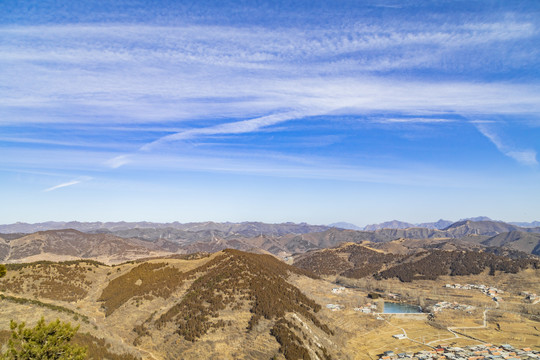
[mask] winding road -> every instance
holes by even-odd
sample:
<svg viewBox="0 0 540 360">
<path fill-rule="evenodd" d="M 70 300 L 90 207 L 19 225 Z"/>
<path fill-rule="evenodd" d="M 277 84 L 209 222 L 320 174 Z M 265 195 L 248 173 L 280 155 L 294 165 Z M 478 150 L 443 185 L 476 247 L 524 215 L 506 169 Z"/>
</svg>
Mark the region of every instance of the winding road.
<svg viewBox="0 0 540 360">
<path fill-rule="evenodd" d="M 426 343 L 426 345 L 430 346 L 430 344 L 443 341 L 451 340 L 456 338 L 460 338 L 460 337 L 457 332 L 456 334 L 457 329 L 479 329 L 486 328 L 487 326 L 487 312 L 491 310 L 495 310 L 492 308 L 486 308 L 483 312 L 483 325 L 479 326 L 467 327 L 447 327 L 447 330 L 452 333 L 454 337 L 443 339 L 439 339 Z M 496 307 L 495 305 L 495 309 L 499 307 L 499 303 L 495 301 Z"/>
</svg>

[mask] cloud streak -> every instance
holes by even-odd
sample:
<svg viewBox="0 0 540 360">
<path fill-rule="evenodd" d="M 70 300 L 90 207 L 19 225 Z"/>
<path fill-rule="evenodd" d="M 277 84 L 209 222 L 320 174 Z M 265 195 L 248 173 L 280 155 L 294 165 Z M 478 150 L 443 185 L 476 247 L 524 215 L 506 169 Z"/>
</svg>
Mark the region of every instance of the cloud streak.
<svg viewBox="0 0 540 360">
<path fill-rule="evenodd" d="M 494 130 L 489 128 L 487 124 L 483 123 L 476 123 L 476 128 L 488 139 L 492 142 L 501 153 L 513 159 L 519 163 L 523 165 L 530 166 L 538 166 L 537 156 L 537 152 L 532 149 L 519 149 L 509 145 L 503 141 L 503 140 Z"/>
<path fill-rule="evenodd" d="M 89 180 L 92 178 L 86 177 L 78 179 L 77 179 L 67 182 L 59 184 L 43 190 L 43 192 L 49 192 L 57 190 L 62 188 L 69 187 Z"/>
<path fill-rule="evenodd" d="M 292 111 L 294 112 L 289 112 L 269 115 L 260 117 L 253 119 L 227 123 L 215 126 L 203 128 L 192 129 L 165 136 L 158 139 L 141 147 L 141 151 L 149 151 L 160 145 L 175 141 L 187 140 L 201 136 L 207 136 L 224 134 L 225 135 L 242 134 L 255 132 L 265 127 L 271 126 L 286 121 L 308 115 L 308 112 Z"/>
</svg>

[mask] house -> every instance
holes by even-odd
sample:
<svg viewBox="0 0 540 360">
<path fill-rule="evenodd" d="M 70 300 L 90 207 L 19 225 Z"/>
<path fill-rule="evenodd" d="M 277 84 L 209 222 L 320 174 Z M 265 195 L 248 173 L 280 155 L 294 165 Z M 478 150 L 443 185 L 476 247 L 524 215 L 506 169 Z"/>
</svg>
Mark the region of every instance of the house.
<svg viewBox="0 0 540 360">
<path fill-rule="evenodd" d="M 334 304 L 327 304 L 326 307 L 331 310 L 334 311 L 338 311 L 342 309 L 343 307 L 342 305 Z"/>
</svg>

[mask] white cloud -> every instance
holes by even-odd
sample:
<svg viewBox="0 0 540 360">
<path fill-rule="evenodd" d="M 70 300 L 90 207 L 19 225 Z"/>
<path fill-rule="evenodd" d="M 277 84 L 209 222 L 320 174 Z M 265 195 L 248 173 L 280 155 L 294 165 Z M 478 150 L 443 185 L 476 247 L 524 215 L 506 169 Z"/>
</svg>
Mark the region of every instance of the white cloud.
<svg viewBox="0 0 540 360">
<path fill-rule="evenodd" d="M 500 137 L 494 130 L 489 128 L 485 123 L 476 123 L 476 128 L 487 138 L 493 143 L 500 152 L 509 157 L 515 160 L 519 163 L 528 166 L 535 166 L 539 164 L 536 157 L 537 155 L 536 151 L 529 149 L 518 149 L 505 143 Z"/>
<path fill-rule="evenodd" d="M 520 163 L 525 165 L 532 166 L 538 165 L 537 157 L 537 153 L 533 150 L 525 150 L 517 151 L 519 150 L 514 150 L 512 151 L 507 151 L 505 154 L 510 157 L 514 159 Z"/>
<path fill-rule="evenodd" d="M 390 124 L 397 123 L 402 123 L 406 124 L 410 123 L 412 124 L 416 123 L 423 124 L 432 124 L 445 123 L 454 122 L 458 121 L 453 119 L 437 118 L 422 118 L 406 117 L 401 118 L 389 118 L 375 119 L 372 121 L 379 123 L 386 123 Z"/>
<path fill-rule="evenodd" d="M 120 155 L 105 161 L 106 165 L 111 168 L 115 169 L 132 162 L 132 155 Z"/>
<path fill-rule="evenodd" d="M 44 192 L 48 192 L 56 190 L 62 188 L 72 186 L 91 179 L 90 177 L 84 177 L 77 179 L 67 182 L 59 184 L 43 190 Z"/>
<path fill-rule="evenodd" d="M 309 113 L 296 111 L 294 112 L 290 112 L 274 114 L 260 117 L 253 119 L 227 123 L 209 127 L 199 128 L 182 131 L 174 134 L 165 136 L 143 146 L 140 150 L 147 151 L 151 150 L 157 146 L 170 142 L 190 139 L 196 137 L 201 136 L 225 134 L 238 134 L 249 133 L 258 131 L 262 128 L 280 123 L 289 120 L 305 116 Z"/>
<path fill-rule="evenodd" d="M 7 40 L 0 45 L 0 81 L 0 124 L 47 123 L 65 123 L 102 128 L 170 123 L 175 125 L 163 126 L 164 137 L 156 126 L 140 127 L 158 130 L 154 140 L 149 140 L 140 150 L 147 151 L 176 142 L 218 135 L 246 134 L 261 131 L 270 126 L 308 116 L 331 114 L 349 114 L 369 117 L 373 114 L 404 114 L 404 118 L 390 117 L 379 120 L 388 124 L 441 123 L 455 121 L 443 117 L 449 114 L 540 114 L 540 87 L 534 84 L 470 80 L 454 81 L 410 76 L 397 79 L 384 72 L 430 68 L 443 71 L 448 66 L 468 69 L 472 66 L 493 68 L 492 57 L 476 55 L 474 64 L 458 55 L 464 51 L 491 46 L 502 57 L 520 56 L 516 40 L 529 40 L 539 35 L 534 23 L 511 21 L 488 23 L 397 23 L 384 26 L 353 24 L 347 26 L 308 29 L 217 26 L 193 26 L 173 27 L 130 25 L 81 25 L 0 27 L 0 35 Z M 522 163 L 536 162 L 534 151 L 505 148 L 492 140 L 500 151 Z M 101 160 L 108 167 L 117 168 L 136 160 L 138 155 L 132 153 Z M 129 153 L 142 142 L 137 137 L 119 145 L 119 152 Z M 47 145 L 51 140 L 33 140 Z M 504 46 L 512 46 L 513 51 L 504 51 Z"/>
<path fill-rule="evenodd" d="M 0 27 L 0 34 L 7 39 L 0 47 L 0 66 L 6 70 L 0 73 L 0 120 L 0 124 L 43 123 L 91 123 L 94 127 L 130 123 L 189 122 L 185 129 L 157 140 L 149 148 L 161 143 L 207 135 L 243 133 L 264 128 L 253 120 L 240 121 L 236 119 L 285 117 L 277 122 L 305 116 L 307 108 L 312 115 L 350 111 L 352 115 L 374 112 L 392 112 L 416 115 L 422 112 L 511 113 L 540 113 L 540 90 L 539 86 L 486 82 L 442 82 L 398 80 L 376 72 L 442 66 L 439 61 L 460 61 L 453 52 L 488 44 L 500 45 L 507 41 L 532 38 L 537 32 L 534 24 L 509 21 L 492 23 L 438 24 L 391 24 L 384 26 L 353 24 L 345 28 L 289 29 L 271 29 L 259 27 L 195 26 L 174 27 L 119 25 L 84 25 Z M 429 120 L 395 120 L 394 122 L 425 122 Z M 225 119 L 233 119 L 229 124 L 216 125 Z M 205 125 L 193 124 L 204 119 Z M 475 60 L 489 62 L 487 57 Z"/>
</svg>

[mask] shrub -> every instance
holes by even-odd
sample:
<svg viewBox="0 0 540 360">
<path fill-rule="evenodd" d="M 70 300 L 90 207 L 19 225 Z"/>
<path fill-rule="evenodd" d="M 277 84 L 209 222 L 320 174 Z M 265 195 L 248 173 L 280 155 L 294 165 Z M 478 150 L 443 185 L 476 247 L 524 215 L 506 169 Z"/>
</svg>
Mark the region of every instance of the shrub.
<svg viewBox="0 0 540 360">
<path fill-rule="evenodd" d="M 56 359 L 61 360 L 82 360 L 86 358 L 86 349 L 72 344 L 71 340 L 78 330 L 79 327 L 72 327 L 70 323 L 60 322 L 60 319 L 45 325 L 45 318 L 41 318 L 35 327 L 30 329 L 26 327 L 24 322 L 19 324 L 12 320 L 10 326 L 12 331 L 11 338 L 8 343 L 8 349 L 6 353 L 2 355 L 2 360 L 22 360 L 41 359 L 52 360 Z"/>
</svg>

